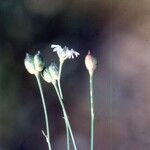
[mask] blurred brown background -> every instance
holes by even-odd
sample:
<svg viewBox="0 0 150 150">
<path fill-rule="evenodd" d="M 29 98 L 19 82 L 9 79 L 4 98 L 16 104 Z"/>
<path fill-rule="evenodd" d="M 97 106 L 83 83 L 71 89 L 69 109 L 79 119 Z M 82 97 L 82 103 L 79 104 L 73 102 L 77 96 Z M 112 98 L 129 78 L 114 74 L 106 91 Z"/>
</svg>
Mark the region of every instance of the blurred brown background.
<svg viewBox="0 0 150 150">
<path fill-rule="evenodd" d="M 150 52 L 150 0 L 65 0 L 1 0 L 0 3 L 0 150 L 47 150 L 47 146 L 40 130 L 45 129 L 43 110 L 40 97 L 35 78 L 27 72 L 24 66 L 24 59 L 26 51 L 34 55 L 39 49 L 45 58 L 48 65 L 51 61 L 59 61 L 50 48 L 50 44 L 58 44 L 72 48 L 80 52 L 80 57 L 74 60 L 69 60 L 65 63 L 61 80 L 63 88 L 65 103 L 75 135 L 79 150 L 88 150 L 90 143 L 90 121 L 88 85 L 88 75 L 84 63 L 84 58 L 90 48 L 92 54 L 98 59 L 98 64 L 94 80 L 95 106 L 96 120 L 95 143 L 95 150 L 150 150 Z M 66 150 L 65 132 L 61 109 L 54 90 L 52 86 L 42 82 L 46 99 L 48 110 L 52 141 L 53 150 Z"/>
</svg>

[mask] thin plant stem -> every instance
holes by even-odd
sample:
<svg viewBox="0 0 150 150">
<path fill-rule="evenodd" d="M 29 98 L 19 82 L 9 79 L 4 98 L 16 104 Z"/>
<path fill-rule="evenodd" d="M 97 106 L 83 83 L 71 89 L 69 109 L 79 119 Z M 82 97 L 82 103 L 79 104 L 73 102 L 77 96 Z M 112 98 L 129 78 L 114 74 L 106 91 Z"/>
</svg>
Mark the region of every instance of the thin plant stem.
<svg viewBox="0 0 150 150">
<path fill-rule="evenodd" d="M 94 101 L 93 94 L 93 74 L 90 74 L 90 98 L 91 112 L 91 150 L 94 150 L 94 108 L 93 99 Z"/>
<path fill-rule="evenodd" d="M 41 84 L 39 75 L 36 75 L 36 77 L 38 84 L 41 96 L 43 106 L 45 118 L 46 128 L 46 134 L 47 132 L 46 136 L 43 131 L 43 133 L 46 139 L 46 141 L 48 145 L 49 150 L 52 150 L 50 142 L 50 138 L 49 127 L 48 118 L 47 111 L 46 107 L 45 100 L 42 87 Z"/>
<path fill-rule="evenodd" d="M 67 124 L 66 121 L 65 121 L 66 135 L 68 136 L 66 137 L 67 138 L 67 150 L 70 150 L 70 137 L 69 137 L 69 129 L 68 129 L 68 125 Z M 64 119 L 65 120 L 65 119 Z"/>
<path fill-rule="evenodd" d="M 70 150 L 70 142 L 69 129 L 65 120 L 66 131 L 67 139 L 67 150 Z"/>
<path fill-rule="evenodd" d="M 64 106 L 63 101 L 63 99 L 61 99 L 58 88 L 57 89 L 56 83 L 53 83 L 55 89 L 59 100 L 61 105 L 64 117 L 65 121 L 65 123 L 66 123 L 69 130 L 72 141 L 74 148 L 74 150 L 77 150 L 77 148 L 74 137 L 71 126 L 70 125 L 68 118 L 67 113 Z"/>
<path fill-rule="evenodd" d="M 61 99 L 63 99 L 63 96 L 60 82 L 61 77 L 62 67 L 64 62 L 62 61 L 60 61 L 59 68 L 59 74 L 58 83 L 58 87 Z M 66 123 L 65 122 L 66 127 L 67 141 L 67 150 L 70 150 L 70 141 L 69 143 L 70 140 L 69 131 Z"/>
<path fill-rule="evenodd" d="M 63 63 L 65 62 L 61 61 L 60 60 L 59 68 L 59 72 L 58 85 L 59 90 L 61 98 L 63 99 L 63 96 L 60 82 L 61 75 Z"/>
</svg>

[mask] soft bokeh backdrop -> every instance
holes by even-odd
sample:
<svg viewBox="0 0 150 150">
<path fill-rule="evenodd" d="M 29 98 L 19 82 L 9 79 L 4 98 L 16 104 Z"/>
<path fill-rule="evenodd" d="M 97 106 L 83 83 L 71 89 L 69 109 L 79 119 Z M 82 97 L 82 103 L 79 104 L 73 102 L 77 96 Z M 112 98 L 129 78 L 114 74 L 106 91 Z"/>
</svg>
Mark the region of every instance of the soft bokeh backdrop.
<svg viewBox="0 0 150 150">
<path fill-rule="evenodd" d="M 88 76 L 84 63 L 84 58 L 90 48 L 92 54 L 97 58 L 98 63 L 94 78 L 95 108 L 96 115 L 95 140 L 95 150 L 150 150 L 150 52 L 150 0 L 58 0 L 1 0 L 0 3 L 0 150 L 47 150 L 47 145 L 43 136 L 40 131 L 45 129 L 45 125 L 42 105 L 38 88 L 34 77 L 27 72 L 24 66 L 24 59 L 26 51 L 34 55 L 39 49 L 44 57 L 47 64 L 53 61 L 59 61 L 50 48 L 50 44 L 59 44 L 63 46 L 67 46 L 76 50 L 80 53 L 80 57 L 76 59 L 67 61 L 64 66 L 61 83 L 62 83 L 65 101 L 64 101 L 72 126 L 78 146 L 79 150 L 88 150 L 90 143 L 90 124 Z M 52 86 L 47 84 L 43 81 L 42 83 L 47 103 L 52 143 L 53 150 L 66 150 L 65 129 L 60 106 L 54 90 Z"/>
</svg>

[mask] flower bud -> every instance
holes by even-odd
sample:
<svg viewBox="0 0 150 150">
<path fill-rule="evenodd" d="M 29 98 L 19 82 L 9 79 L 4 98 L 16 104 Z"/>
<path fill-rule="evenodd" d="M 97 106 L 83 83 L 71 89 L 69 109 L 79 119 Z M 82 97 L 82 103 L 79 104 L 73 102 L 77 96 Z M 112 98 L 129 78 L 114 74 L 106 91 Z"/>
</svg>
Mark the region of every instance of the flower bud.
<svg viewBox="0 0 150 150">
<path fill-rule="evenodd" d="M 40 51 L 38 51 L 36 55 L 34 57 L 34 61 L 35 69 L 40 72 L 44 69 L 45 64 L 43 58 L 40 53 Z"/>
<path fill-rule="evenodd" d="M 36 72 L 34 64 L 33 57 L 27 53 L 26 52 L 26 56 L 24 62 L 25 66 L 27 70 L 30 74 L 35 74 Z"/>
<path fill-rule="evenodd" d="M 56 64 L 55 63 L 51 63 L 51 65 L 49 67 L 49 71 L 53 80 L 58 80 L 59 76 L 58 68 Z"/>
<path fill-rule="evenodd" d="M 94 75 L 93 74 L 96 68 L 97 61 L 90 53 L 90 51 L 88 51 L 88 53 L 85 58 L 85 65 L 87 69 L 88 70 L 90 75 Z"/>
<path fill-rule="evenodd" d="M 44 80 L 49 83 L 52 82 L 52 78 L 48 69 L 49 68 L 45 68 L 42 73 L 43 74 L 41 74 Z"/>
</svg>

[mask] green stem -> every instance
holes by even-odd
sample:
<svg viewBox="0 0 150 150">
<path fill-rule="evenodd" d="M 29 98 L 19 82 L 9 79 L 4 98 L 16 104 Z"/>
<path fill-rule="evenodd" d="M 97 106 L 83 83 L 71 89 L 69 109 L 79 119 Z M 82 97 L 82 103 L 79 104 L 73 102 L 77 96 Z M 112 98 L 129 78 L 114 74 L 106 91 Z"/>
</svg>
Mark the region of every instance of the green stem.
<svg viewBox="0 0 150 150">
<path fill-rule="evenodd" d="M 60 61 L 59 66 L 59 72 L 58 77 L 59 75 L 58 82 L 58 87 L 60 95 L 60 96 L 63 100 L 63 96 L 60 83 L 61 74 L 63 63 L 63 61 Z M 67 141 L 67 150 L 70 150 L 70 143 L 69 140 L 70 142 L 69 138 L 70 140 L 69 135 L 69 131 L 66 123 L 65 122 L 66 127 Z"/>
<path fill-rule="evenodd" d="M 65 61 L 60 61 L 59 68 L 59 72 L 58 85 L 60 96 L 63 100 L 63 96 L 60 82 L 61 75 L 63 63 Z M 70 141 L 69 143 L 70 140 L 69 131 L 66 123 L 65 122 L 66 127 L 67 141 L 67 150 L 70 150 Z"/>
<path fill-rule="evenodd" d="M 60 61 L 59 68 L 59 72 L 58 85 L 59 90 L 61 98 L 62 100 L 63 98 L 62 89 L 61 88 L 60 81 L 62 69 L 63 63 L 63 61 Z"/>
<path fill-rule="evenodd" d="M 65 120 L 66 131 L 67 137 L 67 150 L 70 150 L 70 142 L 69 129 Z"/>
<path fill-rule="evenodd" d="M 47 111 L 46 107 L 45 100 L 43 93 L 43 91 L 40 80 L 39 75 L 36 75 L 36 77 L 38 84 L 41 96 L 43 106 L 45 118 L 46 126 L 46 131 L 47 133 L 45 137 L 48 145 L 49 150 L 53 149 L 51 148 L 50 139 L 49 127 L 48 118 Z"/>
<path fill-rule="evenodd" d="M 94 107 L 93 104 L 94 106 L 93 101 L 93 74 L 90 74 L 90 97 L 91 111 L 91 150 L 94 150 Z"/>
<path fill-rule="evenodd" d="M 68 126 L 66 120 L 64 116 L 65 123 L 66 133 L 67 145 L 67 150 L 70 150 L 70 139 Z M 60 95 L 59 94 L 59 96 L 60 96 Z"/>
<path fill-rule="evenodd" d="M 70 124 L 68 118 L 66 111 L 64 106 L 63 101 L 60 96 L 58 89 L 56 85 L 56 83 L 53 83 L 55 89 L 59 100 L 61 105 L 64 117 L 65 121 L 65 123 L 66 123 L 69 130 L 70 134 L 73 144 L 75 150 L 77 150 L 77 148 L 73 134 Z"/>
</svg>

